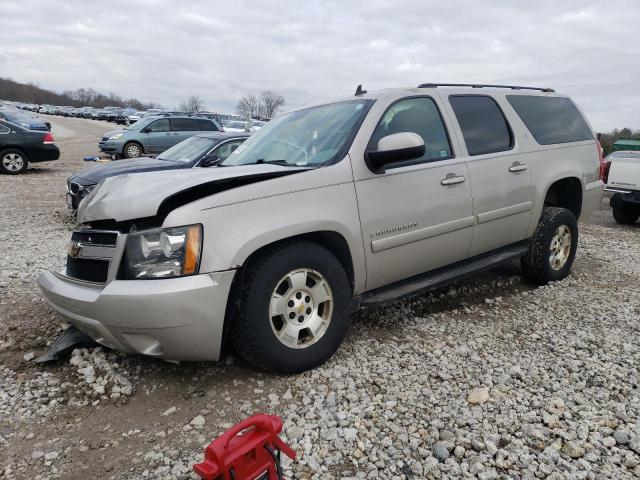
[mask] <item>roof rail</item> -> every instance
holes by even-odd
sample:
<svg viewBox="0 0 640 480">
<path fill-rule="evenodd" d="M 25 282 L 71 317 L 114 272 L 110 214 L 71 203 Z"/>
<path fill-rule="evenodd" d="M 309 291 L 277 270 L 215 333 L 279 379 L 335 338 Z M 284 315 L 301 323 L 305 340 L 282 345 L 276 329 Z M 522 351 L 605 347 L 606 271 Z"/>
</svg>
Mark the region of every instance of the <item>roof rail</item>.
<svg viewBox="0 0 640 480">
<path fill-rule="evenodd" d="M 555 90 L 550 88 L 532 87 L 523 86 L 503 85 L 481 84 L 467 84 L 445 83 L 425 83 L 419 85 L 418 88 L 425 88 L 448 87 L 460 87 L 483 88 L 503 88 L 517 90 L 533 90 L 545 92 L 554 94 Z"/>
</svg>

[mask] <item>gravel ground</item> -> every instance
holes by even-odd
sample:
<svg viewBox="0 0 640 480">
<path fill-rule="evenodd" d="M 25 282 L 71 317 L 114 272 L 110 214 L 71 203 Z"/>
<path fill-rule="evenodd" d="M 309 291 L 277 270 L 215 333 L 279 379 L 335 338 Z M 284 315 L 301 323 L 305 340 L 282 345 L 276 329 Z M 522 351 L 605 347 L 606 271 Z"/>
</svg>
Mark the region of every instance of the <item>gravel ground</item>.
<svg viewBox="0 0 640 480">
<path fill-rule="evenodd" d="M 261 411 L 282 415 L 285 426 L 284 436 L 299 454 L 297 462 L 287 464 L 288 478 L 374 478 L 395 479 L 448 478 L 631 478 L 640 476 L 640 344 L 640 226 L 622 227 L 614 223 L 606 203 L 581 229 L 578 254 L 571 277 L 539 289 L 521 280 L 516 266 L 505 266 L 415 301 L 358 313 L 344 346 L 327 365 L 298 376 L 276 377 L 248 367 L 228 353 L 219 364 L 172 364 L 98 349 L 76 350 L 70 359 L 46 367 L 32 363 L 32 357 L 44 351 L 63 328 L 33 283 L 39 270 L 62 267 L 66 246 L 73 223 L 64 206 L 64 179 L 83 165 L 82 157 L 96 153 L 97 138 L 114 126 L 101 122 L 53 117 L 54 131 L 63 154 L 60 161 L 37 165 L 20 177 L 0 176 L 0 199 L 4 207 L 0 222 L 0 239 L 5 248 L 0 265 L 0 446 L 0 478 L 111 478 L 190 478 L 190 465 L 201 458 L 204 445 L 244 416 Z"/>
</svg>

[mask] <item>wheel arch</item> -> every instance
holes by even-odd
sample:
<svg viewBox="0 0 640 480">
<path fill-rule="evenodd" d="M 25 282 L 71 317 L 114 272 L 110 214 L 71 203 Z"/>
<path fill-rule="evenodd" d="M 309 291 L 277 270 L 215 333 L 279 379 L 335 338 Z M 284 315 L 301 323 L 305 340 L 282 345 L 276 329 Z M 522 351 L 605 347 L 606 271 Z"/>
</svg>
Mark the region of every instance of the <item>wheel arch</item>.
<svg viewBox="0 0 640 480">
<path fill-rule="evenodd" d="M 572 212 L 578 221 L 582 212 L 583 191 L 584 189 L 582 182 L 577 176 L 569 175 L 554 180 L 546 189 L 544 197 L 543 208 L 547 206 L 552 206 L 566 208 Z"/>
<path fill-rule="evenodd" d="M 0 148 L 0 154 L 6 151 L 7 150 L 17 150 L 21 152 L 25 157 L 26 161 L 30 161 L 30 157 L 26 151 L 18 145 L 5 145 Z"/>
<path fill-rule="evenodd" d="M 136 139 L 132 140 L 127 140 L 123 145 L 121 154 L 124 156 L 127 145 L 133 143 L 139 146 L 141 151 L 141 155 L 145 153 L 145 149 L 144 146 L 141 141 L 135 140 Z"/>
</svg>

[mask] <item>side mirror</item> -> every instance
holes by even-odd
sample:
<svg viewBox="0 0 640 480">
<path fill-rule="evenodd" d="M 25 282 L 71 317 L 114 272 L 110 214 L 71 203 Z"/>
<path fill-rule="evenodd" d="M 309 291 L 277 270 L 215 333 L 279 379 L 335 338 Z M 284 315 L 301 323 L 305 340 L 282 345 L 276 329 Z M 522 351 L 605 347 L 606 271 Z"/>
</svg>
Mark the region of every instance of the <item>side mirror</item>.
<svg viewBox="0 0 640 480">
<path fill-rule="evenodd" d="M 382 171 L 386 165 L 412 159 L 418 158 L 424 155 L 425 151 L 425 146 L 423 138 L 419 135 L 413 132 L 401 132 L 386 136 L 380 139 L 378 143 L 377 150 L 366 153 L 367 159 L 374 171 Z"/>
<path fill-rule="evenodd" d="M 210 153 L 203 158 L 200 163 L 200 167 L 207 167 L 214 166 L 221 162 L 221 159 L 217 153 Z"/>
<path fill-rule="evenodd" d="M 145 128 L 141 129 L 141 132 L 144 133 L 149 133 L 150 131 L 151 130 L 147 127 L 143 127 Z"/>
</svg>

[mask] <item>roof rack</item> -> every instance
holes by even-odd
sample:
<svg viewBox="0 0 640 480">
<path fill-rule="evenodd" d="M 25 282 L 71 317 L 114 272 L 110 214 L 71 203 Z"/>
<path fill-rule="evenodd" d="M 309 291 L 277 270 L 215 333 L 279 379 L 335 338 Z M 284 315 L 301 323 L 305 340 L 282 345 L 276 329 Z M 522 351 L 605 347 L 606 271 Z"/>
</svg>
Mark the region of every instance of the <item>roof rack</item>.
<svg viewBox="0 0 640 480">
<path fill-rule="evenodd" d="M 425 83 L 419 85 L 418 88 L 425 88 L 448 87 L 460 87 L 483 88 L 503 88 L 517 90 L 533 90 L 545 92 L 554 94 L 555 90 L 550 88 L 532 87 L 521 86 L 505 85 L 479 84 L 467 84 L 445 83 Z"/>
</svg>

